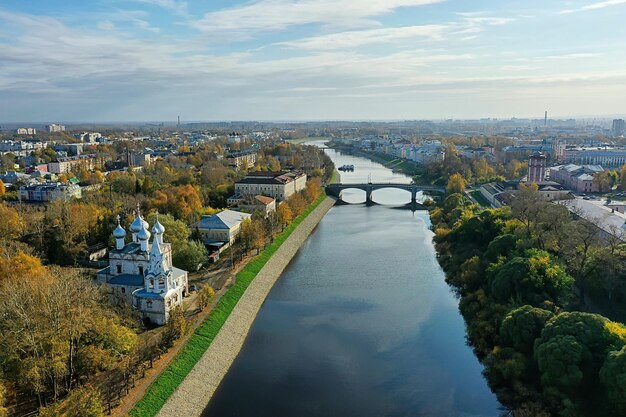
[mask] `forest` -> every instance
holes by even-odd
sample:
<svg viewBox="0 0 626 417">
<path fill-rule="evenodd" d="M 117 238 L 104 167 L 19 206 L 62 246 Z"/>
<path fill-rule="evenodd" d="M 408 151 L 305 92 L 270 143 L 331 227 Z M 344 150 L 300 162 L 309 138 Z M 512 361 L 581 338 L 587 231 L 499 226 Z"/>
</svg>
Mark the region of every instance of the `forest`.
<svg viewBox="0 0 626 417">
<path fill-rule="evenodd" d="M 564 206 L 541 200 L 534 186 L 522 186 L 508 206 L 496 209 L 482 209 L 457 192 L 459 177 L 451 178 L 446 199 L 431 208 L 431 219 L 439 261 L 446 273 L 446 279 L 460 297 L 460 310 L 467 324 L 468 341 L 485 367 L 485 376 L 501 403 L 510 408 L 510 415 L 517 417 L 557 417 L 626 416 L 626 328 L 623 324 L 626 298 L 626 245 L 617 238 L 600 238 L 596 226 L 571 214 Z"/>
</svg>

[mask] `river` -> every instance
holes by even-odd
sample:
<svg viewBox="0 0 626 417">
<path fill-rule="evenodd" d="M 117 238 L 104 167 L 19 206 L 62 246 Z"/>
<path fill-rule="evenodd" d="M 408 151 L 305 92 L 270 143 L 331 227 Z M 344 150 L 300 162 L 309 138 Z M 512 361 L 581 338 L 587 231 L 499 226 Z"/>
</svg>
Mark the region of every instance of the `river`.
<svg viewBox="0 0 626 417">
<path fill-rule="evenodd" d="M 411 195 L 406 190 L 375 190 L 373 200 L 388 206 L 343 205 L 333 207 L 300 250 L 269 295 L 251 329 L 242 350 L 204 412 L 203 417 L 322 417 L 417 416 L 424 417 L 499 416 L 499 404 L 481 374 L 482 367 L 466 343 L 464 322 L 458 311 L 458 301 L 444 281 L 444 274 L 437 262 L 427 213 L 396 209 L 390 206 L 408 203 Z M 341 154 L 331 149 L 325 149 L 337 167 L 346 164 L 355 165 L 355 173 L 342 173 L 342 182 L 366 182 L 370 176 L 373 182 L 410 182 L 410 178 L 363 158 Z M 366 194 L 358 190 L 345 190 L 344 199 L 353 202 L 364 202 Z"/>
</svg>

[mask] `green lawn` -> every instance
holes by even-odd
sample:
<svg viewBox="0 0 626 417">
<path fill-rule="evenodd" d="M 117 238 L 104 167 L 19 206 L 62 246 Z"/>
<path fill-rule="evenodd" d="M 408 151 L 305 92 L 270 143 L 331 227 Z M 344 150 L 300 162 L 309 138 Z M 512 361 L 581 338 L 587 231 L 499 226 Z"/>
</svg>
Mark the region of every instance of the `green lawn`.
<svg viewBox="0 0 626 417">
<path fill-rule="evenodd" d="M 277 236 L 273 243 L 245 266 L 237 275 L 235 284 L 221 297 L 216 306 L 204 323 L 197 329 L 173 361 L 154 382 L 148 389 L 144 396 L 128 414 L 132 417 L 154 417 L 200 359 L 210 345 L 239 300 L 249 285 L 270 258 L 295 229 L 326 197 L 323 193 L 316 201 L 307 208 L 305 212 L 296 218 L 293 223 Z"/>
<path fill-rule="evenodd" d="M 480 191 L 476 190 L 468 192 L 481 206 L 486 207 L 491 207 L 491 205 L 487 199 L 482 195 Z"/>
</svg>

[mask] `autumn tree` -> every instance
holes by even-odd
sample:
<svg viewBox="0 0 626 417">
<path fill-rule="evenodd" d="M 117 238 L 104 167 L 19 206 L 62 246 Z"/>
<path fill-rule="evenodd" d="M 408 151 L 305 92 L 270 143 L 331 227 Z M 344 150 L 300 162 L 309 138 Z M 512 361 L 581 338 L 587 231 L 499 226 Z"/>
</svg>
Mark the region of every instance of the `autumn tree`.
<svg viewBox="0 0 626 417">
<path fill-rule="evenodd" d="M 4 183 L 1 179 L 0 182 L 0 198 L 4 196 L 6 192 L 6 188 Z"/>
<path fill-rule="evenodd" d="M 8 412 L 7 408 L 4 407 L 6 400 L 6 389 L 2 380 L 0 380 L 0 417 L 6 417 L 8 416 Z"/>
<path fill-rule="evenodd" d="M 457 173 L 451 175 L 448 181 L 446 189 L 447 194 L 463 193 L 467 185 L 465 180 L 461 174 Z"/>
<path fill-rule="evenodd" d="M 26 224 L 24 220 L 17 210 L 9 206 L 4 203 L 0 203 L 0 224 L 0 239 L 16 239 L 24 233 Z"/>
</svg>

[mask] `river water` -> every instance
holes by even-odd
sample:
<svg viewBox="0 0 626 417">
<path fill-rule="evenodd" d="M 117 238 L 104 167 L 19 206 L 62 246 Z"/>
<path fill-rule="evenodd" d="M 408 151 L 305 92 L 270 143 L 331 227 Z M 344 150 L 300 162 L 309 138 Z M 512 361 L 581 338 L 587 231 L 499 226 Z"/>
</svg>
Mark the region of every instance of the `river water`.
<svg viewBox="0 0 626 417">
<path fill-rule="evenodd" d="M 300 250 L 269 295 L 253 325 L 242 350 L 204 412 L 203 417 L 237 416 L 242 417 L 344 417 L 419 416 L 428 417 L 499 416 L 498 403 L 481 374 L 482 367 L 466 344 L 464 322 L 458 311 L 458 301 L 444 281 L 444 274 L 437 262 L 427 213 L 396 209 L 390 206 L 410 203 L 410 193 L 402 190 L 378 190 L 373 193 L 373 200 L 388 206 L 345 205 L 333 207 Z M 363 158 L 346 155 L 327 149 L 336 166 L 355 164 L 355 172 L 342 174 L 342 182 L 366 182 L 370 176 L 373 182 L 410 182 L 410 178 Z M 365 201 L 365 193 L 358 190 L 345 190 L 344 199 L 355 203 Z"/>
</svg>

